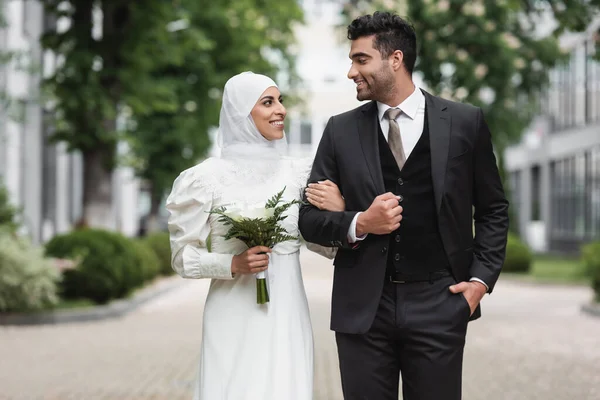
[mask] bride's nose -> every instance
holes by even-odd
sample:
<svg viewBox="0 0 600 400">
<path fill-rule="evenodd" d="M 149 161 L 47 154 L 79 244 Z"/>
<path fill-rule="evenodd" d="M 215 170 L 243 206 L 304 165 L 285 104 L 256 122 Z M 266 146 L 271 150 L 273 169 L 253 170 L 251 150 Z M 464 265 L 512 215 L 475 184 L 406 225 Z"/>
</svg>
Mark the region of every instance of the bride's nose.
<svg viewBox="0 0 600 400">
<path fill-rule="evenodd" d="M 280 103 L 275 111 L 275 114 L 279 116 L 285 117 L 287 113 L 287 111 L 285 107 Z"/>
</svg>

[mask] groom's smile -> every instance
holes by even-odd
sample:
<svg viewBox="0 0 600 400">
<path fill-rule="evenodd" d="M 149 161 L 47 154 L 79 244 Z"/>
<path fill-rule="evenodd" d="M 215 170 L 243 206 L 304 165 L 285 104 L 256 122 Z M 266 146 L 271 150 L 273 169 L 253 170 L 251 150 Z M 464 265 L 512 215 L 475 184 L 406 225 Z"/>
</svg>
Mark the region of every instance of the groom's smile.
<svg viewBox="0 0 600 400">
<path fill-rule="evenodd" d="M 352 64 L 347 76 L 356 83 L 357 97 L 358 101 L 369 100 L 374 100 L 386 102 L 390 92 L 395 86 L 394 72 L 389 57 L 382 57 L 382 53 L 377 49 L 374 42 L 376 36 L 365 36 L 352 41 L 349 57 L 351 60 Z"/>
</svg>

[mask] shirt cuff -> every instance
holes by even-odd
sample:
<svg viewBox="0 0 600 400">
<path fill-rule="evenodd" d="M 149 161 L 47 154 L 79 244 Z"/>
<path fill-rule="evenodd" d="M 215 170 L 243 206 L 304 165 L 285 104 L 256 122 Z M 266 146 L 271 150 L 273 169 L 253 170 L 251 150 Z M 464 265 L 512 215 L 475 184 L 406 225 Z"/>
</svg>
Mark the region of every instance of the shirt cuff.
<svg viewBox="0 0 600 400">
<path fill-rule="evenodd" d="M 348 233 L 347 234 L 347 238 L 349 243 L 356 243 L 356 242 L 364 240 L 367 236 L 369 234 L 365 234 L 359 237 L 356 236 L 356 228 L 358 216 L 362 213 L 361 212 L 357 212 L 354 217 L 349 227 Z"/>
<path fill-rule="evenodd" d="M 474 277 L 473 276 L 470 280 L 470 281 L 474 281 L 478 282 L 482 284 L 486 287 L 486 292 L 489 292 L 489 286 L 482 280 L 478 278 Z"/>
</svg>

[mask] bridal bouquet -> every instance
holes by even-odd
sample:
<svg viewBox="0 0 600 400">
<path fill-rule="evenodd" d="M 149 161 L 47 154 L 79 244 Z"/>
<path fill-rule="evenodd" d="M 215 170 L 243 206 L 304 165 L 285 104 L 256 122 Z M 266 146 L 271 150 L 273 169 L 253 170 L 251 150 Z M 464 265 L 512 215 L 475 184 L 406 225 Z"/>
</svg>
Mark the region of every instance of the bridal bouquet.
<svg viewBox="0 0 600 400">
<path fill-rule="evenodd" d="M 297 200 L 286 202 L 282 202 L 282 198 L 285 188 L 275 195 L 262 206 L 251 208 L 227 210 L 227 207 L 219 207 L 212 210 L 208 213 L 220 215 L 219 221 L 230 227 L 225 236 L 226 241 L 233 238 L 240 240 L 246 244 L 249 248 L 257 246 L 273 247 L 278 243 L 290 240 L 295 240 L 298 238 L 288 234 L 280 224 L 288 216 L 283 216 L 283 213 L 295 204 L 302 204 Z M 263 304 L 269 302 L 269 296 L 266 283 L 265 272 L 256 273 L 257 291 L 257 304 Z"/>
</svg>

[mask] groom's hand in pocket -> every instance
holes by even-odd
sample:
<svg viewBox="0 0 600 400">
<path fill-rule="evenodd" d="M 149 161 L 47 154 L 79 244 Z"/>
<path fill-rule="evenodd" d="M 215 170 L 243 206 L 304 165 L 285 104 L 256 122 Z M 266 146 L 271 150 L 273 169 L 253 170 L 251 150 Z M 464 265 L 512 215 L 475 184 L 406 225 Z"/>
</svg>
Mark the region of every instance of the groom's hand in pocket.
<svg viewBox="0 0 600 400">
<path fill-rule="evenodd" d="M 469 305 L 471 316 L 481 301 L 487 290 L 485 286 L 479 282 L 474 281 L 464 282 L 464 281 L 451 286 L 450 285 L 449 289 L 452 293 L 457 294 L 462 293 L 466 300 Z"/>
<path fill-rule="evenodd" d="M 399 204 L 400 197 L 389 192 L 376 197 L 369 208 L 360 214 L 357 219 L 356 232 L 357 236 L 362 236 L 366 234 L 372 234 L 383 235 L 388 234 L 396 230 L 400 225 L 403 209 Z"/>
<path fill-rule="evenodd" d="M 257 246 L 249 249 L 238 255 L 235 255 L 232 260 L 231 270 L 233 275 L 240 274 L 253 274 L 261 272 L 267 269 L 269 261 L 269 257 L 267 253 L 271 253 L 271 248 L 263 246 Z"/>
</svg>

